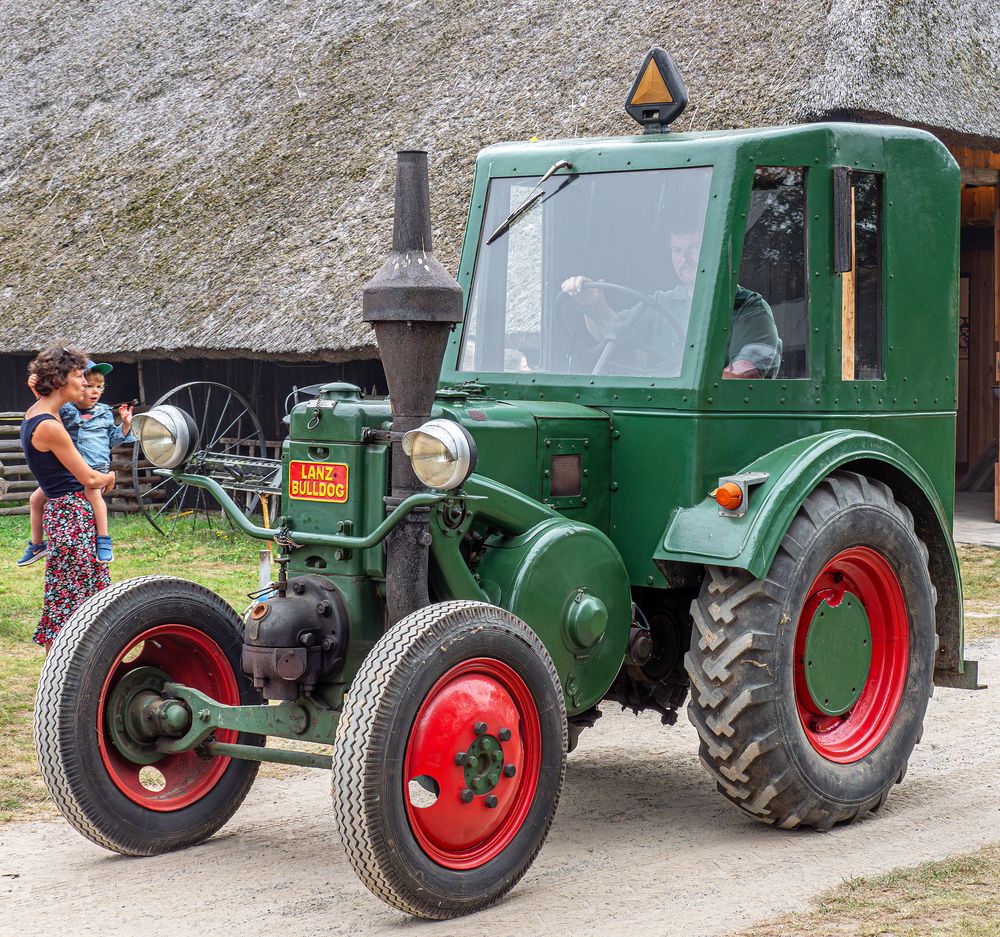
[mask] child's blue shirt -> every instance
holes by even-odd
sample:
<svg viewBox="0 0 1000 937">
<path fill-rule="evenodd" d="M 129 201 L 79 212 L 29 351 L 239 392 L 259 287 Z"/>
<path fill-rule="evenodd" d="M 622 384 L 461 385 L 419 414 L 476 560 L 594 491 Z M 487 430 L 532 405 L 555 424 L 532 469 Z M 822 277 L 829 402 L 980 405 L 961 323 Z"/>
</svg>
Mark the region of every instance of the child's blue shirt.
<svg viewBox="0 0 1000 937">
<path fill-rule="evenodd" d="M 126 436 L 115 423 L 113 410 L 106 404 L 98 403 L 90 410 L 81 410 L 72 404 L 67 403 L 60 409 L 59 414 L 64 425 L 84 459 L 93 468 L 106 471 L 111 459 L 111 448 L 122 443 L 133 443 L 138 440 L 131 432 Z"/>
</svg>

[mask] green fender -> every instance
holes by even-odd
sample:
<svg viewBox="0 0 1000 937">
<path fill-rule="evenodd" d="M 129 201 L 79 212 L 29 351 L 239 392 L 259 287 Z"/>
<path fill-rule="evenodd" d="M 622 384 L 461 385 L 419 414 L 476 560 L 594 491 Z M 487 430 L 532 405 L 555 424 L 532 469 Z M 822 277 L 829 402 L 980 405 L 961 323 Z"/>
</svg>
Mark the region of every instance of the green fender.
<svg viewBox="0 0 1000 937">
<path fill-rule="evenodd" d="M 562 684 L 568 713 L 572 716 L 598 703 L 618 674 L 624 658 L 631 621 L 631 597 L 625 564 L 609 537 L 592 525 L 570 519 L 512 488 L 482 476 L 472 475 L 464 485 L 468 515 L 458 526 L 449 526 L 447 504 L 431 508 L 431 593 L 437 599 L 473 599 L 501 606 L 516 614 L 538 634 L 552 658 Z M 496 532 L 473 574 L 460 551 L 461 538 L 475 520 Z"/>
<path fill-rule="evenodd" d="M 964 673 L 962 604 L 960 575 L 949 519 L 938 494 L 925 471 L 898 445 L 880 436 L 862 431 L 837 430 L 809 436 L 781 446 L 740 470 L 769 473 L 767 481 L 751 489 L 747 513 L 742 517 L 721 516 L 715 500 L 710 497 L 691 507 L 676 510 L 653 557 L 659 565 L 677 562 L 744 568 L 757 578 L 765 577 L 789 525 L 808 494 L 830 473 L 842 467 L 883 479 L 914 515 L 919 535 L 929 546 L 931 574 L 938 592 L 937 623 L 940 645 L 936 666 L 939 672 Z"/>
</svg>

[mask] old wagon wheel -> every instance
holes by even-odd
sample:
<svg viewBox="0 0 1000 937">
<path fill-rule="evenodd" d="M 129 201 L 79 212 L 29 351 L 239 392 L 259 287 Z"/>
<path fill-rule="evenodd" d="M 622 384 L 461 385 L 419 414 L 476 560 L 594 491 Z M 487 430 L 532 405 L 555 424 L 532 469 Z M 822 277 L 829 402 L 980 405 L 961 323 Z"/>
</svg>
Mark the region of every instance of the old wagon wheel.
<svg viewBox="0 0 1000 937">
<path fill-rule="evenodd" d="M 197 451 L 240 457 L 264 458 L 267 454 L 264 433 L 258 417 L 245 398 L 232 388 L 216 382 L 198 381 L 180 385 L 160 397 L 153 405 L 171 404 L 187 412 L 195 422 L 199 436 Z M 151 466 L 144 460 L 140 447 L 135 445 L 132 458 L 132 480 L 140 510 L 155 529 L 165 536 L 171 536 L 179 525 L 212 527 L 219 524 L 232 527 L 225 513 L 219 511 L 208 493 L 201 489 L 153 474 Z M 228 492 L 248 517 L 257 507 L 261 498 L 255 493 L 234 488 Z M 188 470 L 198 472 L 197 453 Z"/>
</svg>

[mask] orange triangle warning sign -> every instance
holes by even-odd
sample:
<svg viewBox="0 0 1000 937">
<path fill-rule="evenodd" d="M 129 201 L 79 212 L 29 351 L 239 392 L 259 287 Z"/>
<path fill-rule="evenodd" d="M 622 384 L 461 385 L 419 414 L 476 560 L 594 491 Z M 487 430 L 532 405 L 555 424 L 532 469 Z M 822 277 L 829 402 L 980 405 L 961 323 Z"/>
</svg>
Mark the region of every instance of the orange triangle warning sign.
<svg viewBox="0 0 1000 937">
<path fill-rule="evenodd" d="M 673 103 L 673 99 L 654 60 L 650 58 L 630 103 L 632 106 L 640 105 Z"/>
<path fill-rule="evenodd" d="M 645 133 L 667 133 L 670 125 L 684 110 L 688 102 L 687 92 L 681 75 L 667 52 L 659 47 L 653 47 L 648 53 L 630 91 L 625 108 L 628 114 L 643 127 Z"/>
</svg>

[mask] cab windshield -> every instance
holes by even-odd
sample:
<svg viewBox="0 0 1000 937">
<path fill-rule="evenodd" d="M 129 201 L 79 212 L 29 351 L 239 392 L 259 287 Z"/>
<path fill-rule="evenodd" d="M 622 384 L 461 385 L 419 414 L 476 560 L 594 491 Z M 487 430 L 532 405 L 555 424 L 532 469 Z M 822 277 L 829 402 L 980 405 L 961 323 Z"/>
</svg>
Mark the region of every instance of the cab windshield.
<svg viewBox="0 0 1000 937">
<path fill-rule="evenodd" d="M 540 177 L 495 178 L 490 181 L 467 318 L 459 352 L 458 369 L 467 371 L 674 377 L 680 373 L 696 279 L 711 179 L 710 167 L 680 169 L 555 175 L 536 188 Z M 531 207 L 518 212 L 527 200 Z"/>
</svg>

